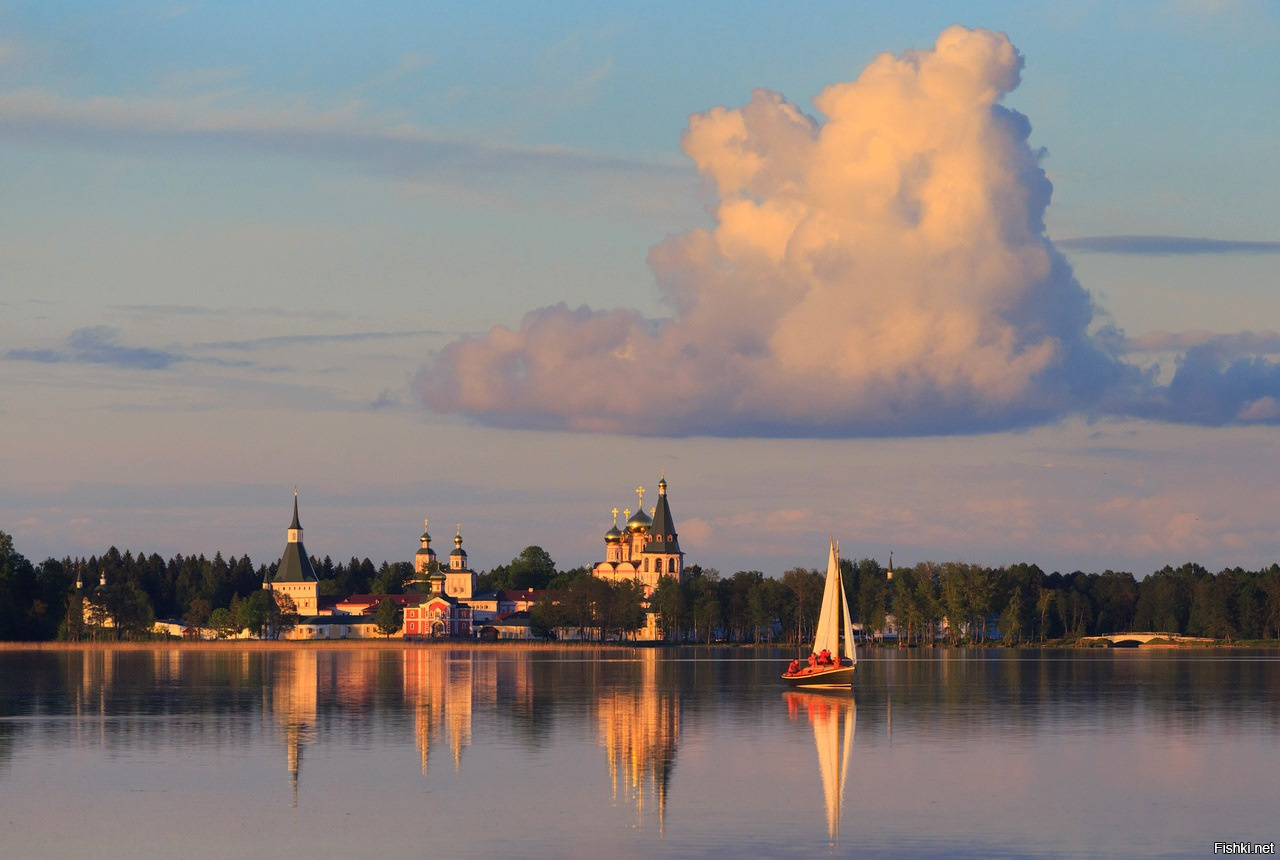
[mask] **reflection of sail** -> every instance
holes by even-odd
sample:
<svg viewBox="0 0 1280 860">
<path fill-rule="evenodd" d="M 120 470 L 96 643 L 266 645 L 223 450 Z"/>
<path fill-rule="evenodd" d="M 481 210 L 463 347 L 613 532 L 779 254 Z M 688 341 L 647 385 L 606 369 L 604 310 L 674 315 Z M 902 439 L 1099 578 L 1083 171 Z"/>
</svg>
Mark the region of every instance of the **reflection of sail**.
<svg viewBox="0 0 1280 860">
<path fill-rule="evenodd" d="M 460 770 L 462 750 L 471 744 L 473 688 L 473 667 L 471 659 L 450 662 L 448 653 L 437 649 L 407 649 L 404 653 L 404 691 L 406 701 L 413 705 L 415 716 L 415 739 L 420 754 L 422 773 L 426 775 L 430 748 L 446 741 L 451 749 L 455 770 Z"/>
<path fill-rule="evenodd" d="M 849 770 L 856 726 L 856 704 L 851 695 L 835 695 L 789 692 L 785 695 L 792 720 L 804 712 L 813 727 L 825 800 L 829 837 L 833 843 L 839 841 L 840 817 L 844 789 Z"/>
<path fill-rule="evenodd" d="M 664 688 L 658 683 L 656 651 L 640 651 L 640 672 L 637 684 L 620 686 L 601 692 L 597 701 L 597 712 L 601 741 L 606 749 L 615 800 L 619 795 L 620 786 L 625 800 L 635 805 L 638 817 L 643 818 L 646 799 L 652 798 L 656 806 L 660 833 L 664 823 L 668 782 L 674 764 L 680 724 L 679 703 L 674 689 Z"/>
<path fill-rule="evenodd" d="M 276 672 L 272 681 L 271 711 L 275 719 L 284 729 L 287 755 L 287 764 L 293 788 L 294 805 L 297 806 L 299 778 L 304 745 L 313 739 L 317 716 L 317 694 L 318 686 L 317 653 L 311 650 L 273 653 Z"/>
</svg>

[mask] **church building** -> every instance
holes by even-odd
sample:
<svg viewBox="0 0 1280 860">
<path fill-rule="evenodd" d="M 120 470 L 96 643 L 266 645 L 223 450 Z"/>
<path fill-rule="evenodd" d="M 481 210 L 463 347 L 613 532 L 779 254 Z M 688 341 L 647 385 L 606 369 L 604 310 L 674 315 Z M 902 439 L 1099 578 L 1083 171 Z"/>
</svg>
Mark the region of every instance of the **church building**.
<svg viewBox="0 0 1280 860">
<path fill-rule="evenodd" d="M 444 568 L 439 563 L 435 551 L 429 546 L 432 539 L 427 528 L 429 520 L 424 519 L 424 531 L 420 539 L 421 545 L 415 556 L 415 579 L 424 593 L 441 594 L 462 601 L 470 600 L 475 593 L 477 574 L 469 568 L 467 552 L 461 547 L 463 542 L 459 525 L 454 540 L 455 548 L 450 554 L 448 567 Z"/>
<path fill-rule="evenodd" d="M 475 594 L 477 575 L 469 566 L 467 553 L 462 547 L 461 529 L 460 524 L 454 538 L 455 549 L 450 553 L 448 568 L 442 566 L 430 544 L 429 520 L 424 519 L 424 531 L 420 539 L 421 545 L 415 556 L 415 583 L 423 595 L 422 599 L 405 606 L 403 634 L 410 637 L 471 637 L 473 612 L 468 603 Z"/>
<path fill-rule="evenodd" d="M 289 527 L 286 547 L 273 577 L 269 571 L 264 580 L 262 588 L 288 595 L 293 601 L 300 616 L 305 617 L 318 615 L 318 594 L 319 582 L 303 543 L 303 530 L 299 522 L 297 490 L 295 488 L 293 519 Z"/>
<path fill-rule="evenodd" d="M 645 599 L 650 596 L 663 576 L 673 577 L 677 582 L 682 582 L 684 553 L 680 550 L 678 538 L 667 497 L 667 483 L 663 474 L 658 485 L 658 499 L 650 514 L 646 514 L 643 508 L 644 487 L 637 487 L 638 507 L 635 515 L 624 509 L 625 527 L 619 530 L 616 507 L 613 511 L 614 519 L 613 526 L 605 535 L 605 560 L 594 565 L 591 572 L 594 576 L 615 583 L 625 580 L 637 580 L 643 585 Z"/>
</svg>

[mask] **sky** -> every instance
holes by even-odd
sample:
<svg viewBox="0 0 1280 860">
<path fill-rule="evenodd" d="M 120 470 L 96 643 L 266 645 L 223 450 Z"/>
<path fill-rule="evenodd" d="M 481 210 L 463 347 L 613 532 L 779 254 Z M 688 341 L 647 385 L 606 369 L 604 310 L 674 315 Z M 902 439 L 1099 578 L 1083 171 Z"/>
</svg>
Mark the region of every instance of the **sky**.
<svg viewBox="0 0 1280 860">
<path fill-rule="evenodd" d="M 460 529 L 474 569 L 487 570 L 537 543 L 564 568 L 601 561 L 612 512 L 652 506 L 663 474 L 687 562 L 730 572 L 822 566 L 828 534 L 853 558 L 1041 565 L 1044 570 L 1147 573 L 1191 560 L 1215 570 L 1280 563 L 1280 491 L 1273 471 L 1280 428 L 1280 162 L 1280 8 L 1266 2 L 1164 0 L 1127 3 L 441 3 L 0 3 L 0 526 L 32 560 L 123 551 L 279 558 L 297 487 L 307 549 L 316 557 L 411 560 L 426 517 L 438 550 Z"/>
</svg>

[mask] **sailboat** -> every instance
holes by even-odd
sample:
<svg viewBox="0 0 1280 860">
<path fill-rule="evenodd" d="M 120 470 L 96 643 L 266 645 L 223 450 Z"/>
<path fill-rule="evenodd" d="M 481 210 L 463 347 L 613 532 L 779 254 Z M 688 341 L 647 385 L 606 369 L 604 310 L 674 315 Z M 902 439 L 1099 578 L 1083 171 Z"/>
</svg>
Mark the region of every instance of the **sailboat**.
<svg viewBox="0 0 1280 860">
<path fill-rule="evenodd" d="M 784 694 L 792 721 L 806 713 L 813 728 L 825 800 L 829 837 L 833 845 L 839 842 L 841 810 L 844 790 L 849 771 L 856 726 L 856 703 L 852 697 L 834 693 L 789 691 Z"/>
<path fill-rule="evenodd" d="M 839 565 L 839 546 L 832 538 L 825 585 L 813 650 L 807 662 L 793 661 L 781 678 L 791 686 L 820 687 L 851 687 L 857 661 L 850 614 Z"/>
</svg>

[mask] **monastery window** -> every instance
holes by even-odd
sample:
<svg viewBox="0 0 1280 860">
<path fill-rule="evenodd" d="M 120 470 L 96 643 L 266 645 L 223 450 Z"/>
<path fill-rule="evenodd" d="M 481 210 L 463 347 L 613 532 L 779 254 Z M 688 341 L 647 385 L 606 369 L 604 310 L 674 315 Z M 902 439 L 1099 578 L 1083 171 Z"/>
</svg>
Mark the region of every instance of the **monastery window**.
<svg viewBox="0 0 1280 860">
<path fill-rule="evenodd" d="M 676 560 L 673 558 L 668 560 L 668 570 L 671 574 L 676 572 Z"/>
</svg>

